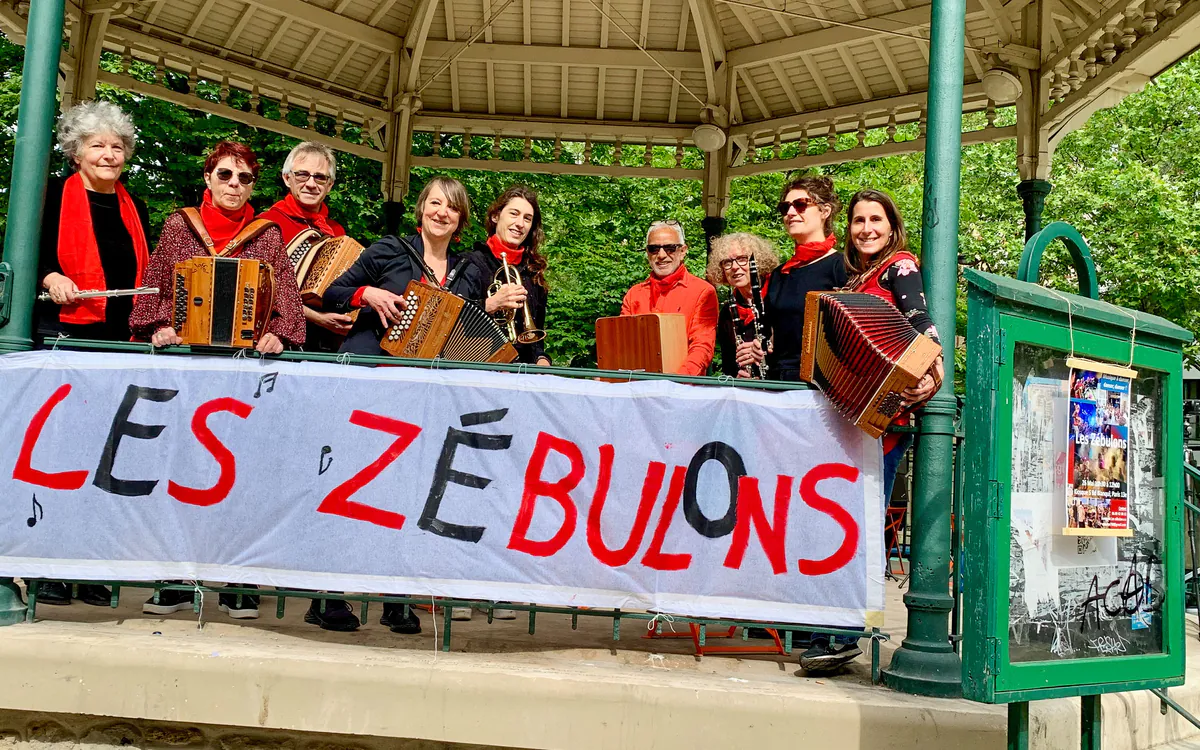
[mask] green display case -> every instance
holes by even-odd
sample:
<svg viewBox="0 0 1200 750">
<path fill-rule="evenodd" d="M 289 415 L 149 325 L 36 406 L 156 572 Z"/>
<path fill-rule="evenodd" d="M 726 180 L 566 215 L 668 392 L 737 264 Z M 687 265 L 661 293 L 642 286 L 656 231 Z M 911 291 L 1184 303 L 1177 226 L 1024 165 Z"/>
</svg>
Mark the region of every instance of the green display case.
<svg viewBox="0 0 1200 750">
<path fill-rule="evenodd" d="M 1029 240 L 1018 280 L 967 269 L 968 305 L 966 395 L 963 421 L 966 431 L 961 573 L 963 586 L 963 691 L 966 698 L 990 704 L 1181 685 L 1185 663 L 1182 558 L 1182 347 L 1193 338 L 1189 332 L 1161 318 L 1096 300 L 1099 288 L 1087 246 L 1070 226 L 1056 223 Z M 1036 285 L 1041 253 L 1056 239 L 1064 240 L 1074 260 L 1082 294 L 1067 294 Z M 1092 485 L 1105 487 L 1104 500 L 1080 497 Z M 1104 367 L 1133 377 L 1104 376 Z"/>
</svg>

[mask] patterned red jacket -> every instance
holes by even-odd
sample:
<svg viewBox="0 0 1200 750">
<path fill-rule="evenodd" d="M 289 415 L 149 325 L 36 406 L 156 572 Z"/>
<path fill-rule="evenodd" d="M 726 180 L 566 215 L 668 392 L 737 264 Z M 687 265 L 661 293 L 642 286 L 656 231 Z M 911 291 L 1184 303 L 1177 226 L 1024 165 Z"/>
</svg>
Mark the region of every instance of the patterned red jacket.
<svg viewBox="0 0 1200 750">
<path fill-rule="evenodd" d="M 130 320 L 130 328 L 136 338 L 147 341 L 157 330 L 171 326 L 174 294 L 174 267 L 177 262 L 208 255 L 207 249 L 192 231 L 181 213 L 175 212 L 165 221 L 159 240 L 143 276 L 143 285 L 160 288 L 158 295 L 138 295 Z M 286 345 L 299 346 L 305 342 L 305 325 L 298 286 L 291 263 L 284 253 L 281 231 L 273 225 L 241 248 L 235 257 L 258 260 L 268 263 L 273 268 L 275 284 L 273 312 L 266 331 L 277 335 Z"/>
</svg>

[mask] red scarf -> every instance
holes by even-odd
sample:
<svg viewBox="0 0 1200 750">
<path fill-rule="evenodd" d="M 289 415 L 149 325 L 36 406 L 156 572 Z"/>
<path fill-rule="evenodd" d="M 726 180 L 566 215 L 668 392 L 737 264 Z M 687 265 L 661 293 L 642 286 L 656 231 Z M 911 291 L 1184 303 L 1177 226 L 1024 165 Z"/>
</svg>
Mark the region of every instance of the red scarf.
<svg viewBox="0 0 1200 750">
<path fill-rule="evenodd" d="M 687 269 L 685 265 L 681 264 L 678 269 L 667 276 L 660 279 L 652 274 L 648 279 L 650 286 L 650 306 L 652 310 L 656 307 L 659 298 L 669 292 L 669 290 L 682 280 L 687 273 Z"/>
<path fill-rule="evenodd" d="M 89 199 L 81 176 L 77 172 L 66 180 L 63 191 L 57 247 L 57 256 L 64 275 L 71 279 L 80 290 L 106 290 L 107 287 L 94 230 Z M 120 182 L 115 184 L 121 218 L 132 240 L 136 261 L 135 285 L 140 286 L 149 255 L 147 239 L 134 202 Z M 93 298 L 64 306 L 60 312 L 60 321 L 81 326 L 105 321 L 106 298 Z"/>
<path fill-rule="evenodd" d="M 781 268 L 781 272 L 785 274 L 798 267 L 806 265 L 819 259 L 828 253 L 833 247 L 836 242 L 836 237 L 831 233 L 826 239 L 817 242 L 797 243 L 794 254 Z"/>
<path fill-rule="evenodd" d="M 736 302 L 736 309 L 739 317 L 744 327 L 748 327 L 752 325 L 755 317 L 754 309 L 748 297 L 743 297 L 741 293 L 735 288 L 733 292 Z M 768 281 L 769 282 L 769 277 L 762 279 L 760 291 L 762 300 L 766 298 Z"/>
<path fill-rule="evenodd" d="M 504 255 L 510 265 L 520 265 L 524 251 L 523 247 L 512 248 L 502 241 L 498 235 L 494 234 L 488 237 L 487 244 L 494 257 L 499 261 Z"/>
<path fill-rule="evenodd" d="M 239 210 L 231 211 L 214 205 L 210 189 L 206 189 L 200 209 L 201 218 L 214 244 L 214 252 L 221 253 L 233 238 L 237 236 L 249 223 L 254 218 L 254 212 L 248 201 Z"/>
<path fill-rule="evenodd" d="M 284 214 L 300 222 L 308 224 L 327 236 L 335 236 L 336 232 L 328 221 L 329 208 L 323 201 L 318 210 L 312 211 L 297 201 L 290 192 L 280 203 L 276 204 Z"/>
</svg>

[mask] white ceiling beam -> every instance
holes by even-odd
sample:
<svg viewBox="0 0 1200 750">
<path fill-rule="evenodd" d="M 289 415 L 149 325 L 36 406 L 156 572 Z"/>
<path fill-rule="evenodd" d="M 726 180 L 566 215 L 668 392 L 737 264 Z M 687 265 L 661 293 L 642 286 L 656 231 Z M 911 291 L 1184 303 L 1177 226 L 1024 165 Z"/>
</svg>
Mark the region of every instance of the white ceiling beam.
<svg viewBox="0 0 1200 750">
<path fill-rule="evenodd" d="M 495 159 L 471 159 L 424 156 L 412 156 L 411 165 L 441 170 L 458 169 L 492 172 L 516 172 L 532 174 L 600 176 L 617 177 L 636 177 L 681 180 L 700 180 L 703 172 L 699 169 L 643 167 L 619 165 L 578 164 L 567 162 L 542 162 Z"/>
<path fill-rule="evenodd" d="M 524 105 L 524 113 L 527 118 L 532 115 L 532 90 L 531 69 L 531 65 L 523 65 L 523 83 Z"/>
<path fill-rule="evenodd" d="M 706 85 L 707 102 L 718 103 L 719 95 L 716 77 L 716 65 L 725 58 L 724 44 L 722 39 L 717 38 L 714 20 L 710 20 L 706 0 L 688 0 L 687 5 L 690 10 L 693 28 L 696 32 L 700 48 Z"/>
<path fill-rule="evenodd" d="M 609 25 L 608 18 L 610 14 L 610 0 L 603 0 L 602 5 L 602 11 L 600 21 L 600 48 L 607 48 L 609 41 Z"/>
<path fill-rule="evenodd" d="M 736 19 L 750 37 L 754 44 L 760 44 L 763 39 L 762 35 L 756 23 L 750 17 L 744 7 L 736 5 L 730 5 L 729 7 Z"/>
<path fill-rule="evenodd" d="M 606 73 L 606 68 L 601 66 L 598 71 L 598 76 L 596 100 L 596 115 L 595 119 L 600 120 L 604 120 Z"/>
<path fill-rule="evenodd" d="M 641 69 L 637 69 L 635 76 L 635 83 L 633 95 L 632 115 L 631 116 L 632 121 L 636 122 L 640 120 L 640 113 L 643 82 L 645 70 Z"/>
<path fill-rule="evenodd" d="M 284 16 L 279 22 L 266 42 L 256 55 L 258 59 L 258 64 L 270 57 L 276 47 L 288 31 L 292 23 L 292 17 Z"/>
<path fill-rule="evenodd" d="M 747 89 L 764 119 L 770 119 L 774 116 L 763 98 L 757 90 L 751 78 L 750 73 L 745 69 L 736 69 Z"/>
<path fill-rule="evenodd" d="M 532 44 L 531 21 L 532 17 L 531 0 L 522 0 L 523 43 L 526 45 Z"/>
<path fill-rule="evenodd" d="M 485 24 L 492 14 L 491 9 L 491 4 L 490 0 L 482 0 L 482 19 Z M 493 42 L 492 24 L 488 24 L 484 30 L 484 41 L 489 44 Z"/>
<path fill-rule="evenodd" d="M 450 67 L 451 98 L 452 102 L 452 110 L 458 113 L 461 109 L 459 79 L 459 73 L 457 63 L 453 62 Z"/>
<path fill-rule="evenodd" d="M 358 42 L 351 42 L 336 62 L 333 68 L 327 77 L 331 81 L 335 80 L 358 49 Z"/>
<path fill-rule="evenodd" d="M 677 32 L 677 42 L 676 51 L 682 51 L 686 50 L 688 25 L 690 17 L 690 8 L 688 3 L 681 3 L 680 20 Z"/>
<path fill-rule="evenodd" d="M 563 65 L 560 69 L 560 118 L 565 119 L 568 117 L 569 107 L 569 65 Z M 569 2 L 569 0 L 564 1 Z"/>
<path fill-rule="evenodd" d="M 644 123 L 635 125 L 625 121 L 601 121 L 573 118 L 559 118 L 535 116 L 529 118 L 518 115 L 477 116 L 422 109 L 414 115 L 414 128 L 420 131 L 431 131 L 439 128 L 445 133 L 461 133 L 468 129 L 478 135 L 499 134 L 503 137 L 525 137 L 551 140 L 560 135 L 565 140 L 583 141 L 588 136 L 599 142 L 614 142 L 619 139 L 626 142 L 651 140 L 659 144 L 675 143 L 677 139 L 690 139 L 693 127 L 689 125 L 666 126 L 660 123 Z"/>
<path fill-rule="evenodd" d="M 366 91 L 368 86 L 378 75 L 384 66 L 392 56 L 392 53 L 380 52 L 376 60 L 357 85 L 357 89 L 361 91 Z"/>
<path fill-rule="evenodd" d="M 323 39 L 325 32 L 323 29 L 317 29 L 313 34 L 308 43 L 302 51 L 292 66 L 294 70 L 293 74 L 305 65 L 310 57 L 317 48 Z"/>
<path fill-rule="evenodd" d="M 186 32 L 186 36 L 191 37 L 195 37 L 196 33 L 203 25 L 205 20 L 215 4 L 217 0 L 205 0 L 203 4 L 197 9 L 194 17 Z"/>
<path fill-rule="evenodd" d="M 527 64 L 597 66 L 628 69 L 645 68 L 661 69 L 646 54 L 635 49 L 625 48 L 612 48 L 604 49 L 580 47 L 562 47 L 553 45 L 491 44 L 477 42 L 464 50 L 457 60 L 464 61 Z M 681 52 L 674 50 L 652 49 L 647 51 L 664 67 L 703 70 L 703 60 L 700 52 Z M 436 59 L 442 59 L 460 50 L 463 44 L 430 39 L 425 44 L 426 57 Z"/>
<path fill-rule="evenodd" d="M 803 103 L 789 77 L 779 61 L 770 61 L 769 66 L 785 92 L 793 109 L 797 114 L 804 110 Z"/>
<path fill-rule="evenodd" d="M 571 3 L 571 0 L 562 0 L 562 23 L 561 44 L 564 48 L 570 46 Z"/>
<path fill-rule="evenodd" d="M 909 88 L 906 80 L 900 69 L 885 40 L 877 36 L 873 41 L 876 48 L 884 62 L 897 88 L 900 93 L 908 93 Z"/>
<path fill-rule="evenodd" d="M 789 18 L 781 13 L 775 12 L 771 14 L 775 19 L 784 35 L 789 37 L 794 36 L 795 31 Z M 777 11 L 778 7 L 775 0 L 761 0 L 764 6 L 772 10 Z"/>
<path fill-rule="evenodd" d="M 378 30 L 377 28 L 380 23 L 387 15 L 395 5 L 397 0 L 383 0 L 368 19 L 367 25 L 372 28 Z"/>
<path fill-rule="evenodd" d="M 678 81 L 680 70 L 673 71 L 674 79 L 672 82 L 671 92 L 668 115 L 668 122 L 674 124 L 677 119 L 680 88 Z"/>
<path fill-rule="evenodd" d="M 837 48 L 838 53 L 864 101 L 869 100 L 875 97 L 865 78 L 847 47 L 841 46 Z"/>
<path fill-rule="evenodd" d="M 144 23 L 148 25 L 154 25 L 163 7 L 165 0 L 149 0 L 147 13 L 144 19 Z"/>
<path fill-rule="evenodd" d="M 354 0 L 339 0 L 338 4 L 335 7 L 333 12 L 338 14 L 342 14 L 349 6 Z"/>
<path fill-rule="evenodd" d="M 861 20 L 859 28 L 836 26 L 799 34 L 788 38 L 765 42 L 759 45 L 728 51 L 728 62 L 735 67 L 752 66 L 775 60 L 780 60 L 852 43 L 868 41 L 887 32 L 912 32 L 929 24 L 929 5 L 869 18 Z M 978 19 L 983 12 L 979 0 L 967 0 L 968 20 Z"/>
<path fill-rule="evenodd" d="M 651 0 L 643 0 L 641 10 L 639 26 L 639 32 L 638 43 L 643 47 L 648 47 L 648 36 L 650 17 Z"/>
<path fill-rule="evenodd" d="M 245 12 L 240 15 L 234 27 L 222 46 L 227 50 L 232 50 L 234 46 L 255 14 L 255 9 L 252 7 L 248 7 Z M 227 53 L 223 50 L 220 55 L 224 57 Z"/>
<path fill-rule="evenodd" d="M 374 27 L 376 22 L 365 24 L 348 17 L 330 11 L 308 2 L 298 2 L 294 0 L 245 0 L 251 5 L 267 9 L 311 26 L 380 50 L 393 51 L 399 47 L 400 37 Z M 394 0 L 383 3 L 389 8 Z"/>
<path fill-rule="evenodd" d="M 837 102 L 830 89 L 824 77 L 816 63 L 809 54 L 801 54 L 800 57 L 807 71 L 816 85 L 828 107 L 837 107 Z"/>
<path fill-rule="evenodd" d="M 969 66 L 973 71 L 977 80 L 982 80 L 984 73 L 984 69 L 980 61 L 978 53 L 974 50 L 965 50 L 966 58 Z"/>
<path fill-rule="evenodd" d="M 456 40 L 457 36 L 456 22 L 454 4 L 453 0 L 443 0 L 443 7 L 446 29 L 446 36 L 447 40 L 452 42 Z"/>
<path fill-rule="evenodd" d="M 496 114 L 496 101 L 495 90 L 494 69 L 493 62 L 485 62 L 486 70 L 487 99 L 488 113 L 492 115 Z"/>
<path fill-rule="evenodd" d="M 998 0 L 981 0 L 984 8 L 995 25 L 995 30 L 998 35 L 1000 44 L 1007 44 L 1013 42 L 1017 37 L 1015 29 L 1006 11 Z"/>
<path fill-rule="evenodd" d="M 427 55 L 427 42 L 429 33 L 439 0 L 419 0 L 418 4 L 413 8 L 411 20 L 416 26 L 410 25 L 405 38 L 405 44 L 411 51 L 411 56 L 407 62 L 406 79 L 403 84 L 405 91 L 415 91 L 420 77 L 420 65 Z"/>
</svg>

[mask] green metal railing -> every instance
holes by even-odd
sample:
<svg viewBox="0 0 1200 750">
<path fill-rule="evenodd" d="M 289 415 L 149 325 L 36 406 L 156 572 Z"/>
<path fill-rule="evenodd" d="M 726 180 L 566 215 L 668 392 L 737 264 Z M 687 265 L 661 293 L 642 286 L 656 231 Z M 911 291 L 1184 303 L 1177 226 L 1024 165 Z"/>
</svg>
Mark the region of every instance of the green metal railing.
<svg viewBox="0 0 1200 750">
<path fill-rule="evenodd" d="M 1197 526 L 1200 522 L 1200 469 L 1185 461 L 1184 466 L 1184 492 L 1185 522 L 1189 557 L 1188 566 L 1190 573 L 1190 598 L 1189 607 L 1196 608 L 1198 628 L 1198 637 L 1200 637 L 1200 557 L 1197 540 L 1198 533 Z"/>
<path fill-rule="evenodd" d="M 359 603 L 359 618 L 365 625 L 370 604 L 397 603 L 412 607 L 430 607 L 442 618 L 439 633 L 442 651 L 450 651 L 453 629 L 452 608 L 469 607 L 485 611 L 491 623 L 494 609 L 507 609 L 527 613 L 529 634 L 534 635 L 538 615 L 570 615 L 572 629 L 576 629 L 580 617 L 611 618 L 613 641 L 620 641 L 622 633 L 621 620 L 647 622 L 645 630 L 663 636 L 663 628 L 698 626 L 698 645 L 706 646 L 710 629 L 742 628 L 741 640 L 748 640 L 750 628 L 776 630 L 785 654 L 792 655 L 797 633 L 810 633 L 818 635 L 869 638 L 872 681 L 880 682 L 881 642 L 891 639 L 889 634 L 880 628 L 860 629 L 831 627 L 801 623 L 751 621 L 732 618 L 699 618 L 663 613 L 601 608 L 565 607 L 444 598 L 432 599 L 426 596 L 333 593 L 287 588 L 264 589 L 234 585 L 214 587 L 195 582 L 53 579 L 70 585 L 99 584 L 111 587 L 110 607 L 119 607 L 122 588 L 152 589 L 156 598 L 161 591 L 197 592 L 192 609 L 199 615 L 204 595 L 266 596 L 276 598 L 275 617 L 284 618 L 287 599 L 352 601 Z M 637 381 L 664 380 L 701 386 L 745 388 L 776 392 L 812 389 L 807 384 L 714 377 L 685 376 L 631 371 L 613 371 L 581 368 L 510 365 L 358 355 L 292 352 L 266 358 L 254 352 L 235 352 L 232 356 L 274 361 L 321 362 L 360 366 L 378 365 L 544 374 L 581 378 Z M 118 352 L 175 356 L 202 355 L 230 358 L 229 349 L 170 347 L 157 349 L 141 343 L 97 341 L 61 337 L 44 342 L 48 349 Z M 38 591 L 44 580 L 30 579 L 26 581 L 28 596 L 26 622 L 34 622 L 37 616 Z M 901 430 L 916 431 L 911 426 Z"/>
</svg>

